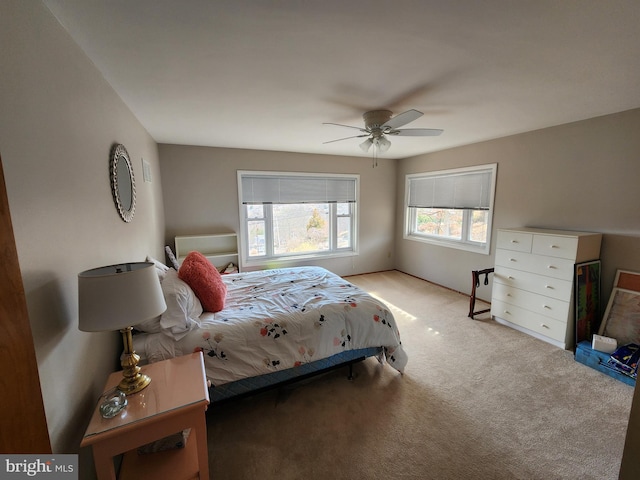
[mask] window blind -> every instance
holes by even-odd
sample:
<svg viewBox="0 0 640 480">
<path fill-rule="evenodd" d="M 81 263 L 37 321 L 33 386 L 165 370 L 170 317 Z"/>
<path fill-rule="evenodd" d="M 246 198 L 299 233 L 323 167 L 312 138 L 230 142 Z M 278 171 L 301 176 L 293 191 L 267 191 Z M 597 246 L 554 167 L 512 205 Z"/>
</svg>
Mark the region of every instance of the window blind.
<svg viewBox="0 0 640 480">
<path fill-rule="evenodd" d="M 285 204 L 308 203 L 356 203 L 356 177 L 332 176 L 328 177 L 320 176 L 251 174 L 241 174 L 241 200 L 243 204 Z"/>
<path fill-rule="evenodd" d="M 492 169 L 456 173 L 440 174 L 408 177 L 409 193 L 408 206 L 422 208 L 471 209 L 478 210 L 489 210 L 491 201 Z"/>
</svg>

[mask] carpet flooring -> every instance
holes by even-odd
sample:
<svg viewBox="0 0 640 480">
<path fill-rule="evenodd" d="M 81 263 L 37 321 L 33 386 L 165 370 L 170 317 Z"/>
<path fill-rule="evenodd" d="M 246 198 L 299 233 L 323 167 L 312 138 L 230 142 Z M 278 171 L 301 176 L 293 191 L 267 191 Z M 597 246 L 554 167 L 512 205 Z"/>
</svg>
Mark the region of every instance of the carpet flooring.
<svg viewBox="0 0 640 480">
<path fill-rule="evenodd" d="M 537 479 L 617 479 L 633 392 L 633 388 L 574 361 L 573 354 L 492 321 L 488 313 L 468 319 L 468 297 L 394 270 L 346 278 L 385 302 L 394 313 L 409 360 L 404 376 L 371 358 L 354 366 L 355 380 L 346 380 L 346 367 L 300 383 L 220 405 L 212 405 L 207 414 L 210 473 L 212 479 Z"/>
</svg>

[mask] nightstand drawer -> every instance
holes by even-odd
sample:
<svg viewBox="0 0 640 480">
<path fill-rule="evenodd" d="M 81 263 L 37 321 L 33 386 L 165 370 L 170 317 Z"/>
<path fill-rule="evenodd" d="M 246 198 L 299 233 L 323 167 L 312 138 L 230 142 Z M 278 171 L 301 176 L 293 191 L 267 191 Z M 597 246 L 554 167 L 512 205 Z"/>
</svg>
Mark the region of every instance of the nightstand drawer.
<svg viewBox="0 0 640 480">
<path fill-rule="evenodd" d="M 564 343 L 567 330 L 566 322 L 559 322 L 551 318 L 543 316 L 519 307 L 497 300 L 492 300 L 491 316 L 497 317 L 532 331 L 550 338 L 556 341 Z"/>
<path fill-rule="evenodd" d="M 518 270 L 525 271 L 556 278 L 572 281 L 574 274 L 574 265 L 573 261 L 567 259 L 536 255 L 513 251 L 503 250 L 498 249 L 496 252 L 495 261 L 496 266 L 502 266 Z"/>
<path fill-rule="evenodd" d="M 498 283 L 494 283 L 493 288 L 493 298 L 500 300 L 511 305 L 517 306 L 541 315 L 547 316 L 565 324 L 568 316 L 570 307 L 568 302 L 559 300 L 541 295 L 522 290 Z"/>
<path fill-rule="evenodd" d="M 532 253 L 553 257 L 569 259 L 573 262 L 575 261 L 578 245 L 578 237 L 567 237 L 547 235 L 534 235 L 532 249 Z"/>
<path fill-rule="evenodd" d="M 496 266 L 494 273 L 494 284 L 499 283 L 531 292 L 557 299 L 566 301 L 567 299 L 571 298 L 573 286 L 572 281 L 550 277 L 523 271 L 508 268 L 501 266 Z"/>
</svg>

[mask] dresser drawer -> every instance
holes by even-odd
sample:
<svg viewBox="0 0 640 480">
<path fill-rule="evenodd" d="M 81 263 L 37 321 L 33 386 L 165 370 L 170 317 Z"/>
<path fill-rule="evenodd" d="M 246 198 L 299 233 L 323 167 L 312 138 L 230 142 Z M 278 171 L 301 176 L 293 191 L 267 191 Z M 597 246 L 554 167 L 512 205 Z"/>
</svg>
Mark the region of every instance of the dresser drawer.
<svg viewBox="0 0 640 480">
<path fill-rule="evenodd" d="M 516 251 L 527 252 L 531 252 L 533 236 L 532 234 L 520 232 L 499 230 L 498 233 L 497 248 L 499 248 Z"/>
<path fill-rule="evenodd" d="M 566 322 L 560 322 L 553 319 L 507 303 L 499 300 L 493 300 L 491 310 L 492 315 L 550 338 L 556 341 L 564 343 L 566 338 L 567 330 Z"/>
<path fill-rule="evenodd" d="M 568 280 L 559 279 L 500 266 L 496 266 L 493 278 L 494 284 L 499 283 L 553 298 L 566 301 L 571 298 L 573 287 L 573 282 Z"/>
<path fill-rule="evenodd" d="M 533 273 L 569 281 L 573 281 L 574 271 L 574 264 L 572 260 L 551 257 L 507 250 L 497 249 L 495 259 L 495 265 Z"/>
<path fill-rule="evenodd" d="M 578 247 L 578 237 L 570 237 L 547 235 L 533 235 L 532 253 L 553 257 L 569 259 L 573 262 L 575 261 Z"/>
<path fill-rule="evenodd" d="M 508 286 L 503 284 L 494 283 L 493 288 L 493 298 L 515 306 L 520 307 L 538 314 L 552 318 L 566 324 L 570 309 L 569 302 L 560 300 Z"/>
</svg>

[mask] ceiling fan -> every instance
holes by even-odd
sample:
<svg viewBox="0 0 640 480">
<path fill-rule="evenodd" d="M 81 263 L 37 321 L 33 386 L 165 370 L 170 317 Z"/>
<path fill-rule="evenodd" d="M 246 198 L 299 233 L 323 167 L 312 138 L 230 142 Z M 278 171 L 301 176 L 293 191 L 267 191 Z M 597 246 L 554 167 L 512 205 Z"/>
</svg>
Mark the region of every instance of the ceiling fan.
<svg viewBox="0 0 640 480">
<path fill-rule="evenodd" d="M 375 110 L 369 111 L 363 114 L 363 119 L 365 124 L 364 128 L 327 122 L 322 124 L 340 126 L 360 130 L 361 134 L 329 141 L 322 143 L 331 143 L 353 138 L 366 137 L 368 138 L 360 144 L 360 148 L 367 153 L 373 144 L 382 153 L 387 151 L 391 145 L 391 143 L 386 136 L 438 136 L 444 131 L 440 129 L 413 128 L 411 129 L 398 129 L 401 127 L 421 117 L 424 113 L 412 109 L 392 117 L 392 112 L 388 110 Z"/>
</svg>

